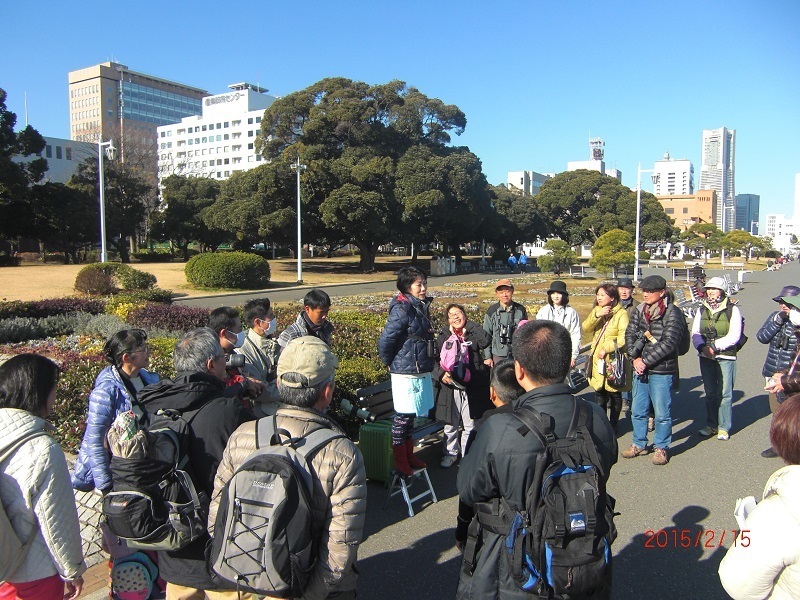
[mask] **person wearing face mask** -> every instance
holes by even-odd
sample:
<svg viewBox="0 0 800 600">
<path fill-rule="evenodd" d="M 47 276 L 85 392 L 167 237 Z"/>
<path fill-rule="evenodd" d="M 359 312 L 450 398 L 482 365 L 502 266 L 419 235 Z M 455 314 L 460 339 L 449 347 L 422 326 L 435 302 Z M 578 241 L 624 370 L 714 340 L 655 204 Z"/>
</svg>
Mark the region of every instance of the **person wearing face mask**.
<svg viewBox="0 0 800 600">
<path fill-rule="evenodd" d="M 794 332 L 797 350 L 795 355 L 786 373 L 775 373 L 767 383 L 765 390 L 778 396 L 789 396 L 800 392 L 800 295 L 782 296 L 781 302 L 791 307 L 788 316 L 788 320 L 795 327 Z"/>
<path fill-rule="evenodd" d="M 732 423 L 732 393 L 736 375 L 737 345 L 742 337 L 743 321 L 740 309 L 730 301 L 726 294 L 727 284 L 722 277 L 712 277 L 706 282 L 704 289 L 706 296 L 695 315 L 692 327 L 692 343 L 699 353 L 700 369 L 706 400 L 707 416 L 706 425 L 697 433 L 706 438 L 716 434 L 718 440 L 729 440 Z"/>
<path fill-rule="evenodd" d="M 800 287 L 789 285 L 783 287 L 780 293 L 772 299 L 779 304 L 779 309 L 771 313 L 755 336 L 761 344 L 768 344 L 767 355 L 762 370 L 762 374 L 765 378 L 765 386 L 775 373 L 787 372 L 797 352 L 797 326 L 790 321 L 791 313 L 791 306 L 785 303 L 782 298 L 786 296 L 796 296 L 800 294 Z M 769 394 L 769 401 L 770 411 L 774 414 L 780 405 L 779 399 L 776 394 Z M 760 454 L 765 458 L 774 458 L 778 456 L 773 448 L 769 447 Z M 795 320 L 799 321 L 800 313 L 795 311 Z M 785 397 L 781 395 L 781 400 Z"/>
<path fill-rule="evenodd" d="M 234 349 L 235 353 L 244 356 L 245 364 L 239 369 L 242 373 L 263 383 L 265 387 L 264 392 L 255 400 L 253 409 L 258 417 L 274 414 L 280 406 L 280 396 L 275 382 L 279 346 L 274 336 L 278 325 L 269 298 L 261 298 L 248 301 L 243 308 L 243 317 L 248 329 L 242 346 Z"/>
<path fill-rule="evenodd" d="M 226 384 L 225 397 L 240 397 L 247 408 L 251 408 L 251 404 L 248 399 L 258 398 L 264 391 L 264 384 L 259 380 L 248 375 L 238 367 L 231 364 L 231 357 L 236 349 L 243 347 L 247 333 L 243 330 L 238 310 L 225 306 L 213 310 L 209 316 L 208 327 L 217 334 L 226 359 Z"/>
</svg>

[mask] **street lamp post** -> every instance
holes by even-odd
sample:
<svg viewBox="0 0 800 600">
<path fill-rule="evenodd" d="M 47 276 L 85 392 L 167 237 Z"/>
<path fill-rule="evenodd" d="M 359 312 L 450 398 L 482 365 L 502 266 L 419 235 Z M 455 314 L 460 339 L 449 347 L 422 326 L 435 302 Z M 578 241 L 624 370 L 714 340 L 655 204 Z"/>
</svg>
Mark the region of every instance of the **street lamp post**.
<svg viewBox="0 0 800 600">
<path fill-rule="evenodd" d="M 642 173 L 652 173 L 651 178 L 653 183 L 656 184 L 659 180 L 659 174 L 655 173 L 653 168 L 649 170 L 641 168 L 641 163 L 638 163 L 637 178 L 637 193 L 635 243 L 635 261 L 633 282 L 638 282 L 639 272 L 639 255 L 640 239 L 641 217 L 641 177 Z"/>
<path fill-rule="evenodd" d="M 302 253 L 301 230 L 301 197 L 300 180 L 301 172 L 307 168 L 306 165 L 300 163 L 299 152 L 295 163 L 290 166 L 291 168 L 296 171 L 297 177 L 297 283 L 302 285 Z"/>
<path fill-rule="evenodd" d="M 113 139 L 102 143 L 101 138 L 98 141 L 98 161 L 99 183 L 100 218 L 101 238 L 101 263 L 107 262 L 106 232 L 105 211 L 104 159 L 103 158 L 105 152 L 109 160 L 113 160 L 116 150 L 113 144 Z"/>
</svg>

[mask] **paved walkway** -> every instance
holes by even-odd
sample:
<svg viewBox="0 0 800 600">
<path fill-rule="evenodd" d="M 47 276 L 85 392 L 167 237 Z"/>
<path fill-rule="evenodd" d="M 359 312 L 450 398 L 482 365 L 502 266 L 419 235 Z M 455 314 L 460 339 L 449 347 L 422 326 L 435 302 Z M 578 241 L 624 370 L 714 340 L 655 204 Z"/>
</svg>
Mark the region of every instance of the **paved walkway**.
<svg viewBox="0 0 800 600">
<path fill-rule="evenodd" d="M 718 564 L 732 540 L 730 530 L 737 527 L 732 513 L 736 498 L 749 495 L 760 496 L 768 476 L 782 465 L 780 459 L 762 459 L 759 454 L 768 444 L 769 413 L 761 371 L 766 348 L 757 342 L 754 334 L 776 305 L 771 299 L 784 284 L 800 282 L 800 265 L 793 263 L 778 272 L 757 272 L 746 275 L 745 287 L 737 296 L 747 321 L 746 330 L 751 340 L 739 355 L 731 440 L 726 442 L 702 439 L 695 434 L 704 424 L 705 410 L 697 357 L 693 351 L 681 358 L 681 385 L 673 406 L 673 456 L 669 466 L 655 467 L 648 457 L 619 461 L 612 471 L 608 491 L 617 498 L 619 536 L 613 547 L 615 557 L 614 598 L 625 600 L 692 598 L 726 598 L 716 574 Z M 440 501 L 436 504 L 420 502 L 416 516 L 408 519 L 399 496 L 393 499 L 386 510 L 381 509 L 387 490 L 380 484 L 369 482 L 365 537 L 359 552 L 360 598 L 388 600 L 437 600 L 454 597 L 461 558 L 452 541 L 457 508 L 456 467 L 446 470 L 437 467 L 442 454 L 438 445 L 424 448 L 419 455 L 430 464 L 429 471 Z M 394 281 L 321 287 L 333 296 L 392 290 Z M 241 303 L 260 294 L 180 301 L 187 304 L 211 306 Z M 274 302 L 299 299 L 305 292 L 295 287 L 287 292 L 272 290 L 267 293 Z M 681 548 L 674 542 L 685 529 L 695 539 L 699 532 L 702 548 Z M 431 278 L 432 287 L 447 281 L 498 277 L 494 274 Z M 621 423 L 620 449 L 631 444 L 630 421 L 626 417 Z M 644 275 L 665 271 L 645 269 Z M 89 598 L 102 598 L 101 589 Z M 650 534 L 663 529 L 666 534 Z"/>
</svg>

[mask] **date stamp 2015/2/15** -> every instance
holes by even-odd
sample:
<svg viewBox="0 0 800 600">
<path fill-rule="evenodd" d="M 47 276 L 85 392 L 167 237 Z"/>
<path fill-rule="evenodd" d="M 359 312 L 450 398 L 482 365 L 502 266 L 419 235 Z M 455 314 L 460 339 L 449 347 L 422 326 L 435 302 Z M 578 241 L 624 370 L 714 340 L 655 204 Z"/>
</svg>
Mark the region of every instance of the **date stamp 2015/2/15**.
<svg viewBox="0 0 800 600">
<path fill-rule="evenodd" d="M 716 548 L 723 547 L 726 537 L 736 546 L 748 547 L 750 543 L 750 530 L 740 530 L 690 529 L 667 528 L 669 529 L 649 530 L 644 531 L 645 538 L 644 549 L 689 548 Z M 741 533 L 741 538 L 737 536 Z"/>
</svg>

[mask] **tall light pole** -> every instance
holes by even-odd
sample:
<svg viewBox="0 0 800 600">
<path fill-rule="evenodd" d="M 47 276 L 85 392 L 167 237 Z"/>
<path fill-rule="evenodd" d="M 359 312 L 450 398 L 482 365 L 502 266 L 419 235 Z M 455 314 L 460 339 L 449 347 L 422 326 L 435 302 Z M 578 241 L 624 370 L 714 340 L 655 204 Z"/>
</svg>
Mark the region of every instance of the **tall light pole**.
<svg viewBox="0 0 800 600">
<path fill-rule="evenodd" d="M 98 161 L 99 183 L 100 218 L 101 236 L 101 263 L 107 262 L 106 232 L 105 211 L 104 159 L 103 161 L 104 151 L 107 155 L 109 160 L 113 160 L 116 150 L 113 144 L 113 139 L 103 143 L 101 137 L 98 141 Z"/>
<path fill-rule="evenodd" d="M 297 175 L 297 283 L 302 285 L 302 253 L 301 230 L 301 197 L 300 180 L 301 172 L 307 168 L 306 165 L 300 163 L 299 152 L 295 163 L 290 166 L 295 170 Z"/>
<path fill-rule="evenodd" d="M 641 163 L 638 163 L 637 176 L 637 193 L 636 218 L 635 251 L 635 261 L 633 281 L 638 283 L 639 271 L 639 254 L 640 238 L 641 216 L 641 177 L 642 173 L 652 173 L 651 178 L 653 183 L 656 184 L 659 179 L 659 174 L 655 173 L 653 169 L 647 170 L 641 168 Z"/>
</svg>

